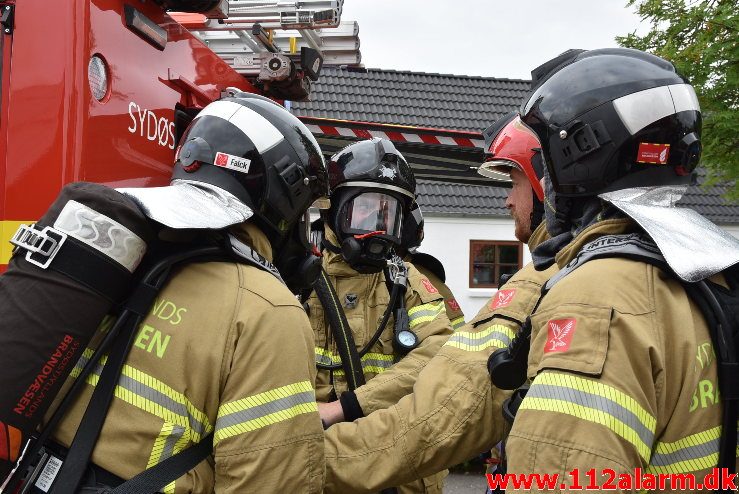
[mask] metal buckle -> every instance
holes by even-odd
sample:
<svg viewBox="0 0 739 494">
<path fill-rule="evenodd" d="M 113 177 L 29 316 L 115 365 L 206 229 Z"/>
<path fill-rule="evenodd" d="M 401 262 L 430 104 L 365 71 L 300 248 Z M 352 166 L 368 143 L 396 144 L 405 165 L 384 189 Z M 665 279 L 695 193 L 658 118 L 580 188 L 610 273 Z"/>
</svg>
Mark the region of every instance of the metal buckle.
<svg viewBox="0 0 739 494">
<path fill-rule="evenodd" d="M 40 230 L 36 229 L 33 225 L 28 225 L 22 224 L 18 229 L 10 240 L 10 243 L 14 245 L 17 249 L 23 249 L 27 251 L 26 258 L 27 261 L 43 269 L 47 269 L 68 236 L 64 233 L 47 226 Z"/>
</svg>

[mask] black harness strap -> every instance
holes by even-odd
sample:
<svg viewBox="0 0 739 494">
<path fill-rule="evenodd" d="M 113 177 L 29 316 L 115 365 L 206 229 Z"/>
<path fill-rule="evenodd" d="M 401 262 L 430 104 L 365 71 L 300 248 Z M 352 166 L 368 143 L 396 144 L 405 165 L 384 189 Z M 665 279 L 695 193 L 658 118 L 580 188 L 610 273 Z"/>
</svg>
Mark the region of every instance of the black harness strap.
<svg viewBox="0 0 739 494">
<path fill-rule="evenodd" d="M 353 390 L 366 383 L 360 359 L 350 327 L 335 291 L 323 267 L 314 287 L 317 295 L 325 311 L 333 335 L 337 343 L 337 348 L 346 377 L 349 389 Z"/>
</svg>

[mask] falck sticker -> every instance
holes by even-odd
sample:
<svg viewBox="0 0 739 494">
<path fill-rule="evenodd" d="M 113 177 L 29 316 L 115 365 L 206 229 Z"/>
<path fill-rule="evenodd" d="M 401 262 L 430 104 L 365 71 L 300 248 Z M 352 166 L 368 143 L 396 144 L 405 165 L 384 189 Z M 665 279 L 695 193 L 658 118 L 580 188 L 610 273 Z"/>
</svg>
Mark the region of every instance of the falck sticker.
<svg viewBox="0 0 739 494">
<path fill-rule="evenodd" d="M 439 293 L 438 291 L 429 280 L 424 278 L 421 281 L 428 293 Z"/>
<path fill-rule="evenodd" d="M 510 305 L 514 298 L 516 290 L 514 289 L 509 289 L 505 290 L 499 290 L 492 299 L 489 307 L 493 310 L 504 307 Z"/>
<path fill-rule="evenodd" d="M 565 319 L 553 320 L 548 321 L 548 337 L 544 351 L 544 353 L 563 352 L 569 349 L 576 327 L 576 319 L 572 318 Z"/>
<path fill-rule="evenodd" d="M 637 162 L 641 163 L 658 164 L 667 164 L 669 156 L 670 144 L 647 143 L 641 142 L 639 145 L 637 156 Z"/>
<path fill-rule="evenodd" d="M 215 158 L 214 165 L 243 173 L 248 173 L 250 168 L 251 160 L 221 152 L 217 152 Z"/>
</svg>

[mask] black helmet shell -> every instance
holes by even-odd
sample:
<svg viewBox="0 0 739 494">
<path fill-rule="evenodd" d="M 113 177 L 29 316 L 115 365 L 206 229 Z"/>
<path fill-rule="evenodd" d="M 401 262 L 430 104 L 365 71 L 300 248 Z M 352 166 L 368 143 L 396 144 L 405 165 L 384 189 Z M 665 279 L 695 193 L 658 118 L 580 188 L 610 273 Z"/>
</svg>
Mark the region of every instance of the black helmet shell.
<svg viewBox="0 0 739 494">
<path fill-rule="evenodd" d="M 521 118 L 539 137 L 554 191 L 565 196 L 588 196 L 629 187 L 689 183 L 690 173 L 696 166 L 700 155 L 701 117 L 694 91 L 667 60 L 636 50 L 621 48 L 571 52 L 560 64 L 539 79 L 533 92 L 520 109 Z M 657 150 L 665 162 L 645 159 L 645 145 Z M 645 101 L 638 105 L 633 103 L 641 98 Z"/>
<path fill-rule="evenodd" d="M 332 156 L 328 166 L 330 187 L 333 192 L 340 186 L 354 186 L 370 187 L 374 184 L 391 187 L 412 199 L 415 197 L 416 184 L 414 176 L 410 167 L 402 155 L 388 139 L 374 138 L 369 140 L 356 142 L 344 148 Z"/>
<path fill-rule="evenodd" d="M 209 183 L 226 190 L 253 209 L 255 218 L 273 242 L 283 236 L 315 200 L 328 194 L 328 174 L 319 145 L 305 125 L 283 107 L 266 98 L 248 93 L 240 93 L 232 97 L 225 98 L 210 104 L 199 113 L 187 128 L 177 149 L 173 178 Z"/>
</svg>

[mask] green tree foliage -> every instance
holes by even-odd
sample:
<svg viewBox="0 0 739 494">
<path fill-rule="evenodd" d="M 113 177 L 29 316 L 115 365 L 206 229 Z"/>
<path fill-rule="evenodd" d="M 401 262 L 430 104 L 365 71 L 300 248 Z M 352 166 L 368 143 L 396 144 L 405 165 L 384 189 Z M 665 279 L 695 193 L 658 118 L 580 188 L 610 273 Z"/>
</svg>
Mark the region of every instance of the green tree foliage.
<svg viewBox="0 0 739 494">
<path fill-rule="evenodd" d="M 734 199 L 739 199 L 739 123 L 739 0 L 628 0 L 628 7 L 636 6 L 638 14 L 651 25 L 651 30 L 643 36 L 632 33 L 616 39 L 623 46 L 648 51 L 671 61 L 676 67 L 693 85 L 699 98 L 703 115 L 703 129 L 702 140 L 704 148 L 702 162 L 711 172 L 712 182 L 734 182 L 728 194 Z"/>
</svg>

